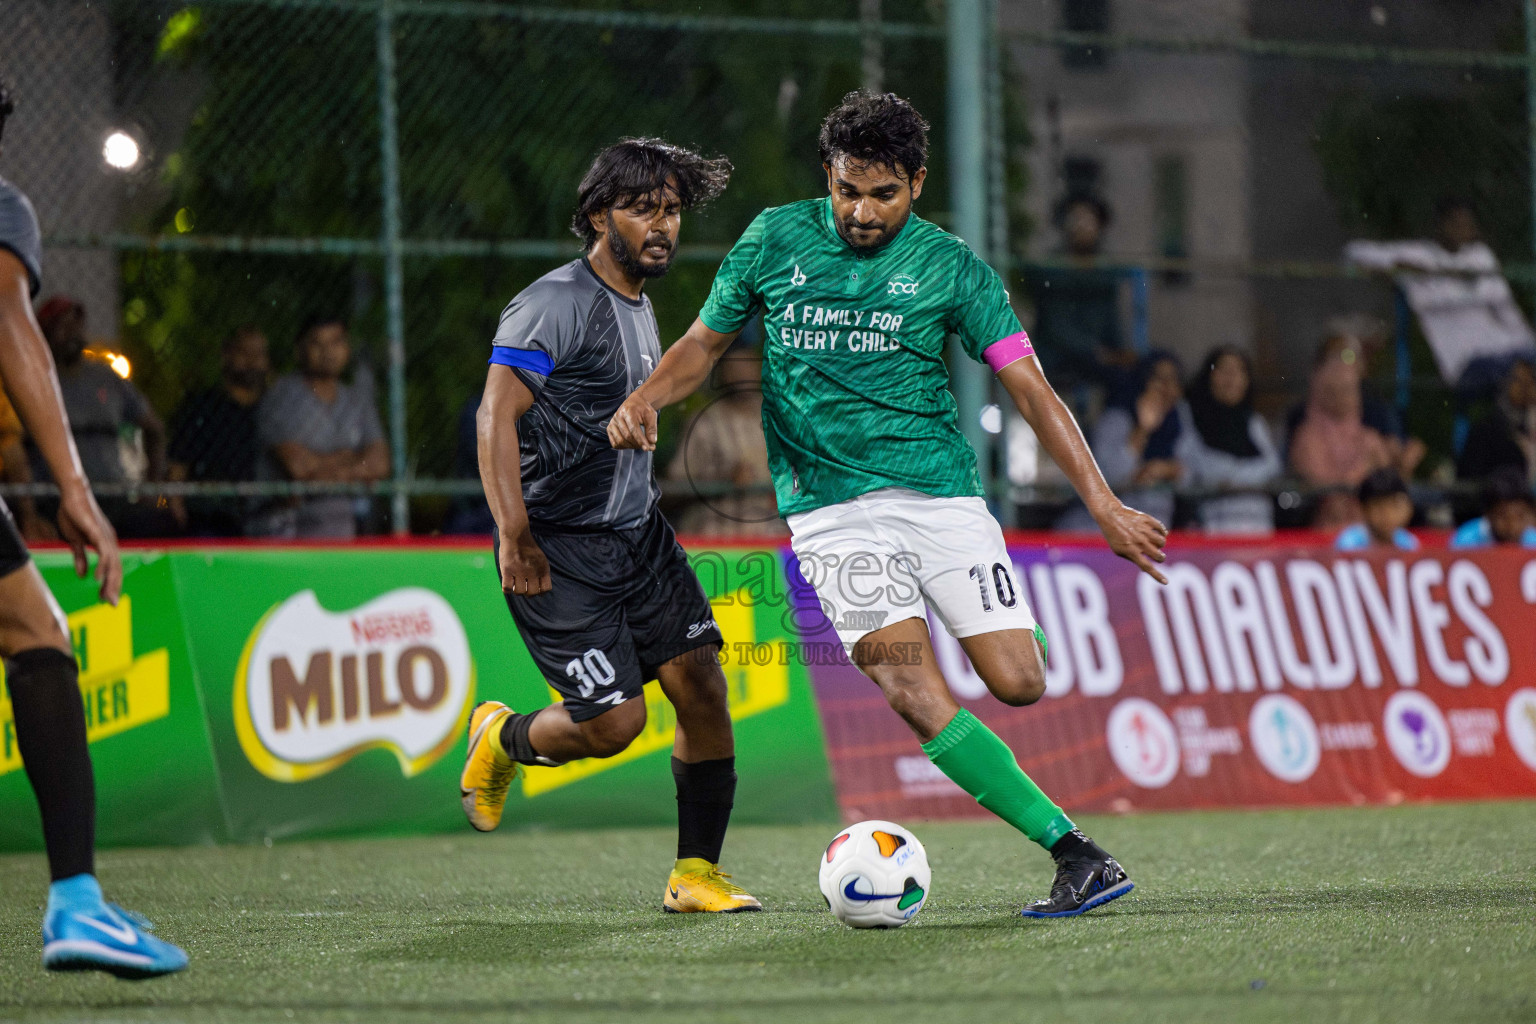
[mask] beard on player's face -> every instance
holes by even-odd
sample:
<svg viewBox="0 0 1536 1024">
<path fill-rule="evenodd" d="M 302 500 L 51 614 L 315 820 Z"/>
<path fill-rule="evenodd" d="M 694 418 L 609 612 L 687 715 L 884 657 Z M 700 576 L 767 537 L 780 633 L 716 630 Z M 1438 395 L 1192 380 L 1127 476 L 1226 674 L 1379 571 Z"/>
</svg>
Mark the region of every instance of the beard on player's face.
<svg viewBox="0 0 1536 1024">
<path fill-rule="evenodd" d="M 856 215 L 835 218 L 834 222 L 839 234 L 849 246 L 861 249 L 875 249 L 885 246 L 901 232 L 911 215 L 910 202 L 894 222 L 879 220 L 865 220 Z"/>
<path fill-rule="evenodd" d="M 654 230 L 648 231 L 639 250 L 632 246 L 618 229 L 615 214 L 610 212 L 605 233 L 610 252 L 625 274 L 635 279 L 659 278 L 668 272 L 675 253 L 675 243 L 665 232 Z M 665 254 L 659 258 L 653 255 L 647 261 L 645 250 L 654 247 L 665 247 Z"/>
</svg>

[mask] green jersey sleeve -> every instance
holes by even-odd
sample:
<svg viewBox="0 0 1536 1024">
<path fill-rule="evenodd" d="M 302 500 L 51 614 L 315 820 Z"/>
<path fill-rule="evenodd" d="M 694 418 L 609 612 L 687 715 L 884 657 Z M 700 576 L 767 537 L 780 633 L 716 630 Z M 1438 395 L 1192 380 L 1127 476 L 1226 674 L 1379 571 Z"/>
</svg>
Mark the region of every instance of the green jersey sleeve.
<svg viewBox="0 0 1536 1024">
<path fill-rule="evenodd" d="M 984 350 L 995 342 L 1022 332 L 1023 328 L 1009 301 L 1008 294 L 999 275 L 967 246 L 963 249 L 957 262 L 952 292 L 954 305 L 950 312 L 949 328 L 960 336 L 965 351 L 973 360 L 982 361 Z"/>
<path fill-rule="evenodd" d="M 706 327 L 719 333 L 729 334 L 742 330 L 761 300 L 756 288 L 756 271 L 762 249 L 767 211 L 763 212 L 751 224 L 732 248 L 718 270 L 708 297 L 699 315 Z"/>
</svg>

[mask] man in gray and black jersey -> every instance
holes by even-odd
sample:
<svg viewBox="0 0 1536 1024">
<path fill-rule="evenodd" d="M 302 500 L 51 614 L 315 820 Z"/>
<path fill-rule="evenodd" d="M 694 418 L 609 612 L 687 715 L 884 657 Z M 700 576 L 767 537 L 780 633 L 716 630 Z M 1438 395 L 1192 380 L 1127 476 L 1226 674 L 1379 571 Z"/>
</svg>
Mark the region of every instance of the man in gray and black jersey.
<svg viewBox="0 0 1536 1024">
<path fill-rule="evenodd" d="M 627 748 L 647 723 L 643 685 L 654 678 L 677 712 L 673 770 L 679 802 L 679 851 L 663 897 L 663 909 L 675 912 L 732 912 L 762 909 L 755 899 L 717 869 L 735 793 L 734 743 L 723 674 L 715 656 L 723 641 L 706 596 L 658 505 L 650 452 L 615 450 L 608 441 L 607 421 L 660 360 L 658 330 L 643 284 L 666 273 L 676 250 L 682 211 L 714 199 L 726 186 L 731 166 L 655 139 L 626 139 L 601 152 L 580 185 L 573 229 L 586 246 L 586 255 L 538 279 L 512 300 L 500 318 L 478 421 L 480 472 L 494 518 L 499 578 L 515 623 L 534 660 L 563 701 L 523 715 L 494 700 L 477 705 L 471 717 L 469 751 L 461 783 L 462 804 L 473 826 L 484 832 L 497 827 L 519 766 L 614 756 Z"/>
</svg>

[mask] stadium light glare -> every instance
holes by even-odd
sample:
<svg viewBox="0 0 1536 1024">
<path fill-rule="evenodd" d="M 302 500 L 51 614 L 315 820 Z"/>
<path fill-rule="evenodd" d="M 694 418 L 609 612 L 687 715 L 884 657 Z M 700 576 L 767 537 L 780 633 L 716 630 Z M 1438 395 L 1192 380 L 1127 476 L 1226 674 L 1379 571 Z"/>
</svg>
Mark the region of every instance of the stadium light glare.
<svg viewBox="0 0 1536 1024">
<path fill-rule="evenodd" d="M 979 421 L 981 426 L 987 433 L 995 435 L 1001 433 L 1002 427 L 1002 413 L 1000 407 L 996 404 L 990 404 L 983 407 L 980 412 Z"/>
<path fill-rule="evenodd" d="M 105 162 L 114 169 L 126 171 L 134 168 L 140 163 L 141 151 L 138 142 L 129 134 L 119 130 L 108 135 L 104 142 L 102 151 Z"/>
</svg>

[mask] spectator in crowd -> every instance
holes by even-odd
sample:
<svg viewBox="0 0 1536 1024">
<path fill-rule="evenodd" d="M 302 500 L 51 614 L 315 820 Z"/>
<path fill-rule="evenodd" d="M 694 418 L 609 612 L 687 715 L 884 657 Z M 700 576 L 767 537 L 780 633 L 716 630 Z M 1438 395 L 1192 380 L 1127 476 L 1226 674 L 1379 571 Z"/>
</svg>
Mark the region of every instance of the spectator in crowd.
<svg viewBox="0 0 1536 1024">
<path fill-rule="evenodd" d="M 55 295 L 38 310 L 38 321 L 56 363 L 62 396 L 86 478 L 95 486 L 164 481 L 166 474 L 166 433 L 161 421 L 141 392 L 100 358 L 87 358 L 86 309 L 78 300 Z M 163 499 L 132 500 L 116 495 L 99 497 L 100 506 L 121 537 L 158 537 L 175 532 L 175 524 Z M 133 464 L 133 431 L 141 431 L 145 468 Z M 34 476 L 46 480 L 46 468 L 37 456 L 33 463 Z"/>
<path fill-rule="evenodd" d="M 1445 382 L 1456 386 L 1464 398 L 1476 399 L 1492 392 L 1508 361 L 1515 356 L 1536 356 L 1536 336 L 1520 310 L 1493 251 L 1481 240 L 1479 223 L 1471 203 L 1459 197 L 1446 197 L 1436 206 L 1434 239 L 1388 242 L 1355 241 L 1346 246 L 1346 258 L 1363 267 L 1392 272 L 1416 316 Z"/>
<path fill-rule="evenodd" d="M 1112 392 L 1123 386 L 1137 359 L 1122 330 L 1119 297 L 1120 279 L 1114 270 L 1097 266 L 1104 232 L 1111 221 L 1111 211 L 1102 199 L 1088 193 L 1072 193 L 1058 203 L 1054 219 L 1061 232 L 1068 266 L 1030 271 L 1024 282 L 1035 308 L 1035 319 L 1032 332 L 1044 372 L 1062 395 L 1069 396 L 1086 386 L 1105 387 Z"/>
<path fill-rule="evenodd" d="M 311 483 L 374 483 L 389 475 L 388 453 L 381 422 L 370 400 L 341 379 L 351 360 L 350 336 L 345 321 L 337 316 L 313 315 L 303 323 L 296 345 L 297 371 L 278 378 L 257 405 L 257 480 Z M 358 532 L 353 498 L 342 494 L 281 499 L 268 503 L 247 525 L 251 535 L 269 537 L 351 539 Z"/>
<path fill-rule="evenodd" d="M 1368 475 L 1360 484 L 1357 494 L 1363 521 L 1347 526 L 1337 537 L 1335 547 L 1340 551 L 1360 551 L 1372 549 L 1393 549 L 1403 551 L 1416 551 L 1420 542 L 1407 528 L 1413 517 L 1415 509 L 1406 484 L 1400 475 L 1391 469 L 1379 469 Z"/>
<path fill-rule="evenodd" d="M 239 326 L 222 344 L 220 381 L 216 386 L 188 395 L 171 417 L 171 439 L 169 449 L 169 479 L 178 482 L 240 482 L 254 480 L 257 454 L 257 405 L 265 390 L 270 370 L 269 346 L 265 334 L 255 326 Z M 244 505 L 238 497 L 171 498 L 171 508 L 179 523 L 195 536 L 237 536 L 244 532 Z"/>
<path fill-rule="evenodd" d="M 1513 467 L 1506 466 L 1493 471 L 1485 480 L 1482 492 L 1484 515 L 1463 524 L 1453 535 L 1450 546 L 1455 549 L 1481 548 L 1497 545 L 1515 545 L 1529 549 L 1536 548 L 1536 496 L 1523 475 Z"/>
<path fill-rule="evenodd" d="M 1358 520 L 1360 513 L 1354 491 L 1371 472 L 1389 467 L 1407 478 L 1424 455 L 1422 443 L 1405 445 L 1364 423 L 1359 363 L 1346 348 L 1340 355 L 1326 355 L 1313 372 L 1305 413 L 1292 439 L 1289 455 L 1290 468 L 1308 487 L 1336 489 L 1319 497 L 1313 521 L 1315 526 L 1322 529 L 1339 527 Z"/>
<path fill-rule="evenodd" d="M 761 357 L 752 346 L 738 342 L 716 363 L 714 389 L 718 398 L 690 418 L 683 430 L 683 440 L 668 469 L 667 479 L 691 483 L 697 496 L 676 519 L 678 531 L 713 536 L 774 535 L 786 532 L 777 512 L 762 425 Z M 719 493 L 728 488 L 743 489 L 735 493 Z"/>
<path fill-rule="evenodd" d="M 1499 468 L 1512 467 L 1530 483 L 1536 484 L 1536 365 L 1524 358 L 1512 361 L 1507 370 L 1495 405 L 1471 426 L 1457 464 L 1458 476 L 1464 480 L 1481 480 Z"/>
<path fill-rule="evenodd" d="M 1264 419 L 1252 408 L 1252 366 L 1245 351 L 1231 345 L 1218 347 L 1207 355 L 1189 389 L 1187 402 L 1193 434 L 1179 452 L 1191 486 L 1202 489 L 1251 492 L 1202 499 L 1197 513 L 1204 530 L 1214 533 L 1266 534 L 1273 531 L 1273 498 L 1267 493 L 1254 493 L 1280 477 L 1281 462 Z"/>
<path fill-rule="evenodd" d="M 1366 337 L 1376 333 L 1369 323 L 1363 324 L 1358 318 L 1348 317 L 1331 322 L 1323 340 L 1314 354 L 1314 367 L 1320 366 L 1330 359 L 1340 359 L 1355 366 L 1361 378 L 1361 420 L 1384 438 L 1421 451 L 1423 443 L 1407 438 L 1399 413 L 1391 404 L 1375 393 L 1367 379 L 1372 352 L 1379 351 L 1381 341 L 1374 337 Z M 1285 442 L 1288 449 L 1306 412 L 1307 404 L 1305 400 L 1293 405 L 1287 413 L 1285 428 Z"/>
<path fill-rule="evenodd" d="M 1186 472 L 1181 456 L 1186 454 L 1193 432 L 1184 430 L 1188 409 L 1182 406 L 1181 368 L 1176 358 L 1166 351 L 1153 351 L 1138 363 L 1130 386 L 1114 396 L 1092 430 L 1090 445 L 1106 481 L 1122 501 L 1169 525 L 1172 521 L 1175 502 L 1171 487 L 1185 481 Z M 1078 501 L 1063 515 L 1056 528 L 1071 531 L 1089 531 L 1098 529 L 1084 506 Z"/>
<path fill-rule="evenodd" d="M 33 483 L 33 479 L 23 443 L 24 429 L 6 394 L 0 390 L 0 483 L 22 485 Z M 19 495 L 7 499 L 7 503 L 14 507 L 16 524 L 24 539 L 31 543 L 58 539 L 56 533 L 46 520 L 37 514 L 35 503 L 31 495 Z"/>
</svg>

